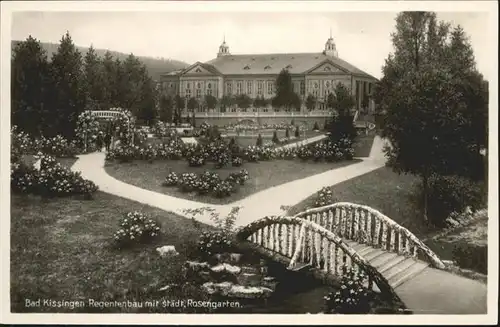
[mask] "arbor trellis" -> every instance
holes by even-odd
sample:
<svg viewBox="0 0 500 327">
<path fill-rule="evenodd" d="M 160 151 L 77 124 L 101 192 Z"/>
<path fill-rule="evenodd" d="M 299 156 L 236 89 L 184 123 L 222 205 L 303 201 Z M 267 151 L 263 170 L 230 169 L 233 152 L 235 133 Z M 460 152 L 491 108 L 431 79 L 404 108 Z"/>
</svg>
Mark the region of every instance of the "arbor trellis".
<svg viewBox="0 0 500 327">
<path fill-rule="evenodd" d="M 95 145 L 95 141 L 100 128 L 98 120 L 101 119 L 109 121 L 113 129 L 113 134 L 116 138 L 117 133 L 120 137 L 120 141 L 125 144 L 134 144 L 135 118 L 130 111 L 122 108 L 112 108 L 109 110 L 90 110 L 83 113 L 78 117 L 77 130 L 76 129 L 77 136 L 83 144 L 86 153 L 89 145 Z M 93 143 L 89 144 L 89 140 L 93 140 Z"/>
</svg>

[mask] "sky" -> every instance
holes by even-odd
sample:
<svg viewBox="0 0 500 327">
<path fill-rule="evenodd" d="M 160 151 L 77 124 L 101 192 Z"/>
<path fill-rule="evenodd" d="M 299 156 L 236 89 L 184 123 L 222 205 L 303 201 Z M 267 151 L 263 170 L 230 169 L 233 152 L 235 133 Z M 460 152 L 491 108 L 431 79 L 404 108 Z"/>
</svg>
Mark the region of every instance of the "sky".
<svg viewBox="0 0 500 327">
<path fill-rule="evenodd" d="M 197 61 L 204 62 L 214 58 L 224 37 L 232 54 L 267 53 L 321 52 L 331 32 L 337 47 L 339 57 L 378 78 L 385 59 L 392 50 L 390 35 L 394 30 L 396 12 L 208 12 L 61 12 L 15 12 L 12 16 L 12 40 L 25 40 L 30 34 L 41 41 L 57 43 L 68 30 L 75 44 L 82 46 L 90 46 L 138 55 L 177 59 L 191 64 Z M 460 24 L 469 36 L 475 54 L 478 70 L 488 78 L 488 73 L 492 73 L 490 67 L 491 48 L 489 30 L 489 12 L 465 12 L 438 12 L 438 19 L 448 21 L 455 25 Z"/>
</svg>

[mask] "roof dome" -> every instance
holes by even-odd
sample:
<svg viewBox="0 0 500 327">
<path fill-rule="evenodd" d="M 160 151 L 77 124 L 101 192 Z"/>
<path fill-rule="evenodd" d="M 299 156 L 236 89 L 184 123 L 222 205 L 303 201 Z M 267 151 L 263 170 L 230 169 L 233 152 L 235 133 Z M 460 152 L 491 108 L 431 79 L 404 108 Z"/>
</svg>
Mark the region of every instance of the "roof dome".
<svg viewBox="0 0 500 327">
<path fill-rule="evenodd" d="M 219 53 L 218 51 L 217 57 L 228 55 L 230 55 L 229 48 L 229 47 L 226 42 L 224 36 L 224 39 L 222 43 L 219 48 Z"/>
<path fill-rule="evenodd" d="M 334 40 L 331 34 L 331 29 L 330 31 L 330 36 L 325 44 L 325 48 L 324 51 L 325 55 L 329 56 L 338 57 L 338 54 Z"/>
</svg>

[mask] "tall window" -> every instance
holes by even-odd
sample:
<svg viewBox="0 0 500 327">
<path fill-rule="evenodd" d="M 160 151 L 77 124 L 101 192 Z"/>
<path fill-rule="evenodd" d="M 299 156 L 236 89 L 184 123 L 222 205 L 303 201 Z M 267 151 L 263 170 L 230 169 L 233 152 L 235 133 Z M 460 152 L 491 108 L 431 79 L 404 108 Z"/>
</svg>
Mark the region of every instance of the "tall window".
<svg viewBox="0 0 500 327">
<path fill-rule="evenodd" d="M 232 93 L 232 84 L 231 82 L 227 82 L 226 85 L 226 91 L 228 95 L 231 95 Z"/>
<path fill-rule="evenodd" d="M 191 97 L 191 83 L 187 83 L 185 93 L 186 93 L 186 97 L 189 97 L 187 98 Z"/>
<path fill-rule="evenodd" d="M 368 85 L 368 94 L 371 95 L 372 93 L 372 85 L 374 84 L 370 83 Z"/>
<path fill-rule="evenodd" d="M 206 94 L 211 96 L 213 94 L 212 91 L 212 87 L 211 83 L 208 83 L 207 86 L 206 90 Z"/>
<path fill-rule="evenodd" d="M 273 93 L 273 81 L 268 81 L 267 84 L 267 91 L 268 95 L 272 95 Z"/>
<path fill-rule="evenodd" d="M 252 81 L 247 81 L 247 93 L 248 95 L 252 95 L 253 93 L 253 85 Z"/>
<path fill-rule="evenodd" d="M 243 93 L 243 83 L 242 81 L 238 81 L 236 84 L 236 91 L 237 95 L 239 95 Z"/>
<path fill-rule="evenodd" d="M 300 94 L 303 95 L 305 94 L 305 83 L 306 82 L 302 81 L 300 83 Z"/>
<path fill-rule="evenodd" d="M 257 94 L 259 95 L 263 95 L 263 83 L 264 85 L 263 81 L 258 81 L 257 84 Z"/>
<path fill-rule="evenodd" d="M 196 89 L 196 96 L 197 98 L 201 98 L 201 90 L 202 92 L 201 88 L 197 88 L 199 89 Z"/>
</svg>

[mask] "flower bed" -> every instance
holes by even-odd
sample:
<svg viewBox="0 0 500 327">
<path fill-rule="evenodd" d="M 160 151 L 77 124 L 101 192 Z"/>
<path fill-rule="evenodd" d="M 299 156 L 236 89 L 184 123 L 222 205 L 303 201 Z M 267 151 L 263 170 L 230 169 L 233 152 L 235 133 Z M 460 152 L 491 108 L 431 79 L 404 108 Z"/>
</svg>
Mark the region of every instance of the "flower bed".
<svg viewBox="0 0 500 327">
<path fill-rule="evenodd" d="M 98 188 L 92 181 L 82 178 L 79 172 L 73 172 L 59 164 L 54 157 L 48 156 L 41 156 L 40 170 L 28 166 L 23 163 L 17 162 L 11 163 L 11 187 L 13 191 L 24 193 L 30 193 L 50 197 L 56 197 L 67 196 L 77 194 L 83 194 L 86 198 L 90 198 L 92 194 L 96 192 Z"/>
<path fill-rule="evenodd" d="M 318 161 L 334 162 L 342 160 L 351 160 L 354 155 L 352 144 L 349 140 L 343 139 L 337 143 L 333 143 L 328 140 L 314 144 L 283 148 L 275 148 L 269 145 L 257 146 L 252 145 L 241 148 L 229 145 L 221 140 L 212 141 L 205 144 L 185 144 L 179 138 L 174 138 L 165 143 L 157 144 L 150 144 L 145 147 L 122 145 L 107 153 L 106 159 L 109 161 L 116 160 L 123 162 L 134 160 L 175 159 L 184 158 L 190 166 L 197 167 L 205 165 L 208 162 L 214 162 L 217 169 L 221 168 L 233 163 L 238 166 L 246 162 L 254 162 L 281 159 L 290 160 L 299 158 L 305 161 L 309 160 Z M 239 157 L 235 162 L 232 157 Z"/>
<path fill-rule="evenodd" d="M 196 192 L 201 195 L 209 194 L 215 197 L 220 198 L 228 197 L 238 189 L 238 185 L 244 185 L 249 178 L 249 172 L 243 169 L 241 171 L 232 173 L 224 180 L 215 172 L 206 171 L 201 174 L 189 173 L 183 173 L 179 175 L 175 172 L 171 172 L 165 179 L 163 186 L 172 187 L 177 186 L 179 190 L 186 193 L 189 192 Z"/>
<path fill-rule="evenodd" d="M 41 152 L 45 154 L 57 157 L 72 157 L 81 152 L 81 150 L 76 141 L 70 141 L 59 135 L 54 137 L 48 138 L 42 136 L 41 138 L 33 138 L 26 133 L 17 131 L 17 127 L 13 126 L 11 130 L 11 148 L 15 151 L 21 154 L 37 154 Z"/>
</svg>

